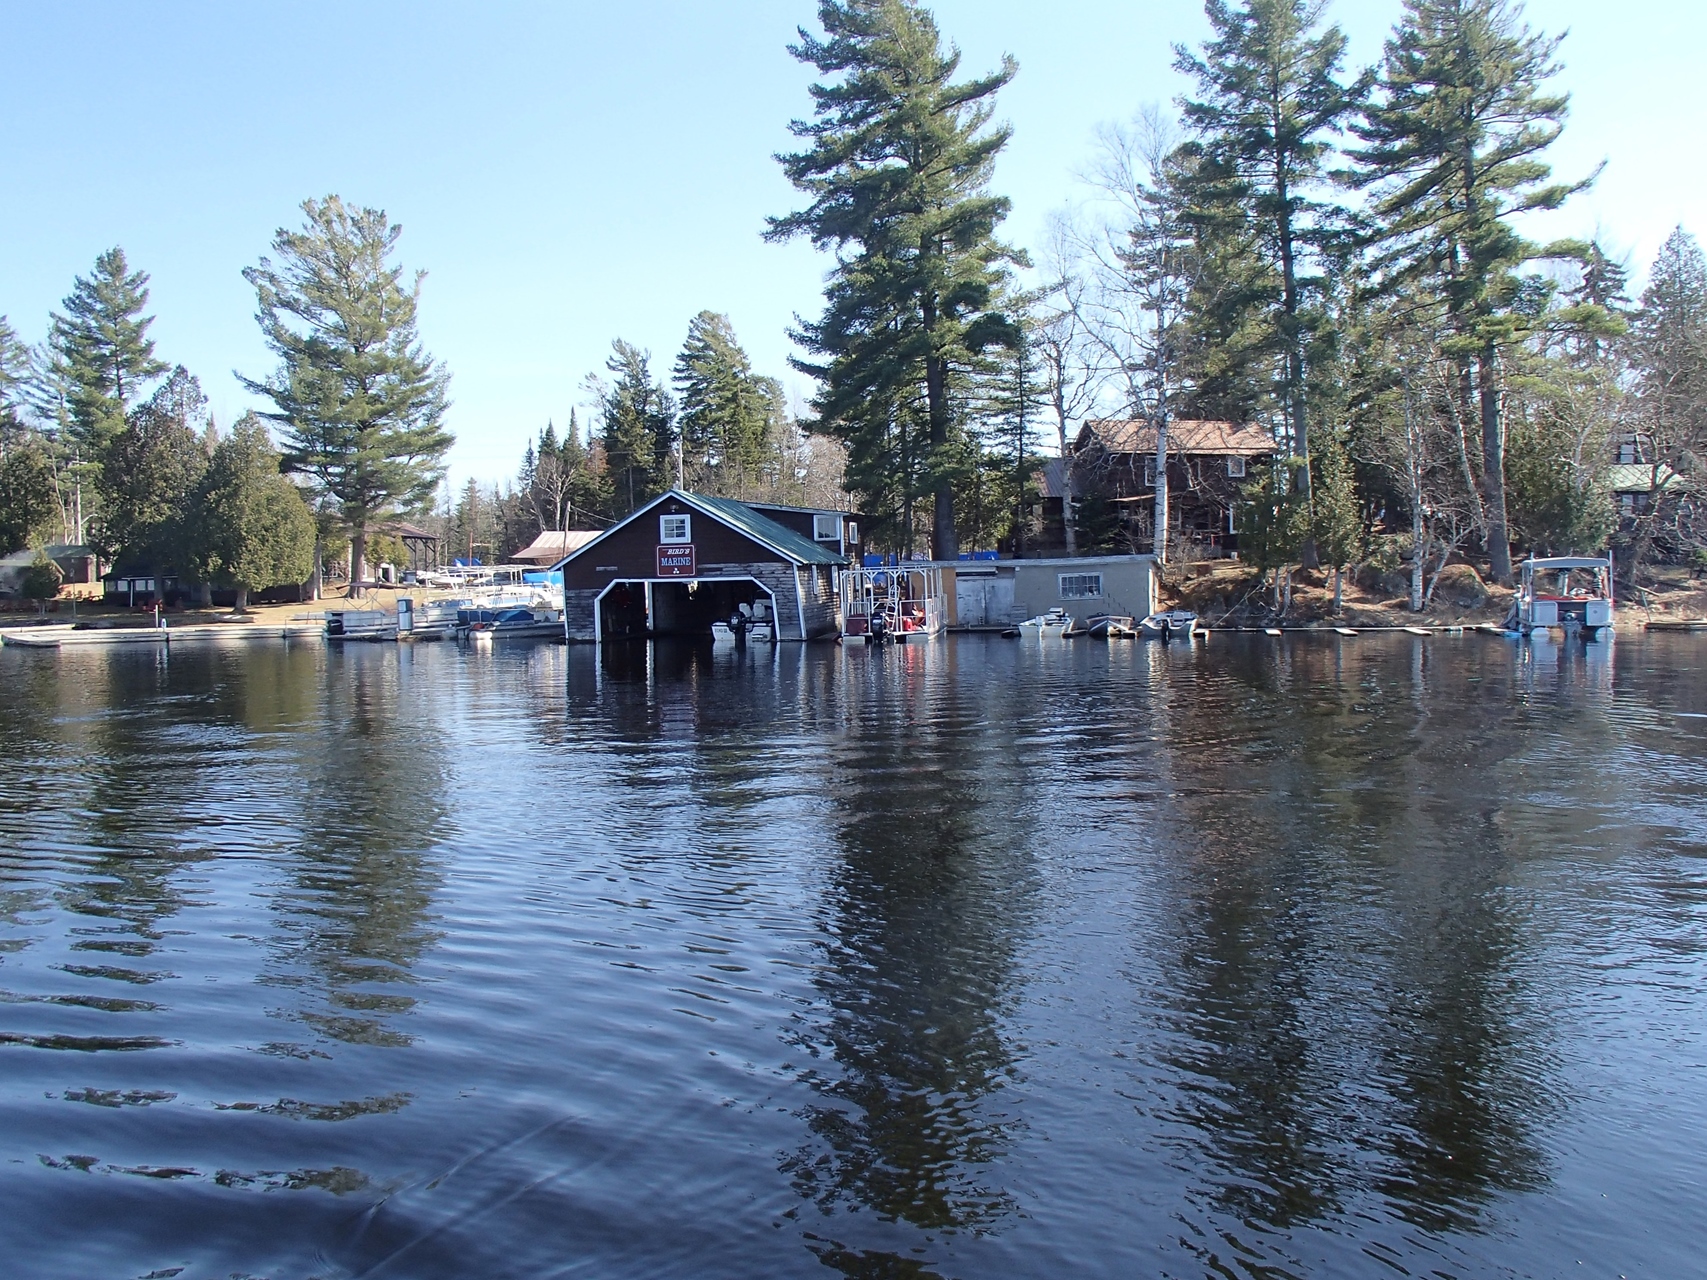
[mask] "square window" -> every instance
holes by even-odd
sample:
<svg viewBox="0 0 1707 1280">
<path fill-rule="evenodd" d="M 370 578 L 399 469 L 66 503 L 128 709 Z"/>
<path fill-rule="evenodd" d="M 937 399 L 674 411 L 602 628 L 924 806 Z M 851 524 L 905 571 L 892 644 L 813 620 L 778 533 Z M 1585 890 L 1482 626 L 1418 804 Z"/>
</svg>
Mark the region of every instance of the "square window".
<svg viewBox="0 0 1707 1280">
<path fill-rule="evenodd" d="M 1227 457 L 1226 462 L 1228 476 L 1232 478 L 1244 478 L 1246 474 L 1247 459 L 1240 457 Z"/>
<path fill-rule="evenodd" d="M 841 521 L 839 516 L 834 514 L 814 514 L 814 540 L 821 542 L 839 542 L 841 538 Z"/>
<path fill-rule="evenodd" d="M 666 544 L 678 544 L 691 542 L 691 517 L 685 513 L 674 515 L 663 515 L 660 519 L 660 542 Z"/>
<path fill-rule="evenodd" d="M 1103 597 L 1103 583 L 1101 573 L 1094 574 L 1062 574 L 1058 576 L 1060 599 L 1094 599 Z"/>
</svg>

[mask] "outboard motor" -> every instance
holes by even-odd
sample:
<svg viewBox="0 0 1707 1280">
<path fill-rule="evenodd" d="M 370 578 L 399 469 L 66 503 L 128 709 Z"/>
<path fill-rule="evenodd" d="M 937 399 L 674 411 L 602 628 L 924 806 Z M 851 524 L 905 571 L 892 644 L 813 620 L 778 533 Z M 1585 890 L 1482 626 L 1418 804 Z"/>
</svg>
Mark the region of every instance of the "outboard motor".
<svg viewBox="0 0 1707 1280">
<path fill-rule="evenodd" d="M 870 614 L 869 631 L 869 643 L 874 646 L 889 643 L 892 639 L 887 611 L 881 609 L 876 609 Z"/>
</svg>

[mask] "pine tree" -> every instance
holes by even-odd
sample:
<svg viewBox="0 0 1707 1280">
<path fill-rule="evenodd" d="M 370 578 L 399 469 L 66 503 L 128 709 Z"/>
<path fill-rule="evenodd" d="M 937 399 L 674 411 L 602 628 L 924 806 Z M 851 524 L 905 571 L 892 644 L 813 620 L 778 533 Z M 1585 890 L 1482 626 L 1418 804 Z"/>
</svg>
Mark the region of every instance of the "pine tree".
<svg viewBox="0 0 1707 1280">
<path fill-rule="evenodd" d="M 167 371 L 168 366 L 156 358 L 148 330 L 154 320 L 143 314 L 149 297 L 147 273 L 130 269 L 122 249 L 116 247 L 100 255 L 90 276 L 76 278 L 72 293 L 63 300 L 65 314 L 51 316 L 49 343 L 54 358 L 53 373 L 63 383 L 71 425 L 83 458 L 93 458 L 124 425 L 125 416 L 150 381 Z"/>
<path fill-rule="evenodd" d="M 772 380 L 757 376 L 727 317 L 703 310 L 690 323 L 688 335 L 675 364 L 674 379 L 680 406 L 679 428 L 684 466 L 690 485 L 719 495 L 743 498 L 760 484 L 775 451 L 773 432 L 778 389 Z"/>
<path fill-rule="evenodd" d="M 1326 429 L 1318 434 L 1318 448 L 1310 463 L 1314 472 L 1314 482 L 1308 501 L 1308 534 L 1314 545 L 1321 564 L 1334 570 L 1334 610 L 1336 617 L 1341 609 L 1343 568 L 1361 555 L 1364 527 L 1351 463 L 1344 444 L 1336 432 Z"/>
<path fill-rule="evenodd" d="M 1426 282 L 1439 297 L 1452 335 L 1447 350 L 1462 363 L 1464 417 L 1480 420 L 1483 523 L 1492 576 L 1503 584 L 1512 580 L 1504 475 L 1506 421 L 1502 398 L 1501 356 L 1530 332 L 1530 316 L 1510 303 L 1520 294 L 1512 273 L 1535 258 L 1579 250 L 1575 245 L 1548 251 L 1524 239 L 1512 225 L 1516 216 L 1555 208 L 1590 182 L 1556 183 L 1541 156 L 1562 131 L 1569 96 L 1543 90 L 1554 73 L 1558 39 L 1530 32 L 1507 0 L 1405 0 L 1405 11 L 1385 50 L 1377 99 L 1354 129 L 1363 145 L 1351 151 L 1357 183 L 1374 191 L 1370 212 L 1377 221 L 1380 249 L 1373 264 L 1388 287 Z"/>
<path fill-rule="evenodd" d="M 673 400 L 651 373 L 649 354 L 618 338 L 606 366 L 615 381 L 600 391 L 604 448 L 620 515 L 627 515 L 672 486 L 674 479 L 675 422 Z"/>
<path fill-rule="evenodd" d="M 1679 227 L 1668 236 L 1653 264 L 1634 327 L 1633 345 L 1638 371 L 1638 386 L 1645 424 L 1660 453 L 1659 460 L 1681 469 L 1686 454 L 1707 455 L 1707 260 L 1695 239 Z"/>
<path fill-rule="evenodd" d="M 25 437 L 10 444 L 0 456 L 0 555 L 37 545 L 52 536 L 60 514 L 52 466 L 36 439 Z"/>
<path fill-rule="evenodd" d="M 193 564 L 201 582 L 225 582 L 236 588 L 236 609 L 246 609 L 250 591 L 305 582 L 313 568 L 316 533 L 314 518 L 298 489 L 280 473 L 280 458 L 261 419 L 247 413 L 216 446 L 193 503 Z"/>
<path fill-rule="evenodd" d="M 31 366 L 29 349 L 17 336 L 5 315 L 0 315 L 0 457 L 24 428 L 23 420 L 28 408 L 25 392 L 30 378 Z"/>
<path fill-rule="evenodd" d="M 1206 11 L 1214 33 L 1199 58 L 1183 47 L 1176 48 L 1176 69 L 1195 78 L 1200 97 L 1182 103 L 1186 122 L 1198 135 L 1187 148 L 1197 162 L 1189 167 L 1188 196 L 1207 243 L 1204 262 L 1215 267 L 1198 289 L 1219 304 L 1221 351 L 1276 349 L 1281 357 L 1279 397 L 1291 435 L 1291 451 L 1305 461 L 1295 477 L 1307 502 L 1310 483 L 1309 411 L 1305 362 L 1311 331 L 1324 325 L 1322 256 L 1341 232 L 1342 210 L 1320 198 L 1334 137 L 1362 91 L 1362 84 L 1348 90 L 1338 79 L 1347 40 L 1337 26 L 1321 27 L 1322 0 L 1208 0 Z"/>
<path fill-rule="evenodd" d="M 207 402 L 198 381 L 180 365 L 146 402 L 131 412 L 123 427 L 108 436 L 99 455 L 101 513 L 96 523 L 96 543 L 108 557 L 153 561 L 157 569 L 175 566 L 185 557 L 191 499 L 208 463 L 203 434 L 207 423 Z"/>
<path fill-rule="evenodd" d="M 279 229 L 271 246 L 277 261 L 265 257 L 243 274 L 258 294 L 258 318 L 268 347 L 281 358 L 278 370 L 265 380 L 240 379 L 248 389 L 271 400 L 275 411 L 265 416 L 285 427 L 284 468 L 307 476 L 334 501 L 351 540 L 355 592 L 366 575 L 366 538 L 376 522 L 429 505 L 443 472 L 442 459 L 454 440 L 444 425 L 449 373 L 426 353 L 418 337 L 417 317 L 423 271 L 405 283 L 403 268 L 393 261 L 401 227 L 391 224 L 382 210 L 348 207 L 335 195 L 303 203 L 306 222 L 302 230 Z"/>
<path fill-rule="evenodd" d="M 956 83 L 959 51 L 944 48 L 933 17 L 914 0 L 819 0 L 823 39 L 803 31 L 790 52 L 828 79 L 811 87 L 816 119 L 790 125 L 807 149 L 780 157 L 787 176 L 811 201 L 806 209 L 769 221 L 768 239 L 803 237 L 838 254 L 820 320 L 802 325 L 796 340 L 821 359 L 796 366 L 822 379 L 817 424 L 849 447 L 848 483 L 867 501 L 889 504 L 889 523 L 910 525 L 913 494 L 920 489 L 932 497 L 932 554 L 952 560 L 958 551 L 954 512 L 955 433 L 962 416 L 954 400 L 955 371 L 996 341 L 1008 340 L 1011 323 L 997 308 L 1006 264 L 1022 259 L 994 235 L 1010 204 L 987 191 L 994 161 L 1011 134 L 1006 127 L 989 128 L 994 96 L 1018 69 L 1010 57 L 992 75 Z"/>
</svg>

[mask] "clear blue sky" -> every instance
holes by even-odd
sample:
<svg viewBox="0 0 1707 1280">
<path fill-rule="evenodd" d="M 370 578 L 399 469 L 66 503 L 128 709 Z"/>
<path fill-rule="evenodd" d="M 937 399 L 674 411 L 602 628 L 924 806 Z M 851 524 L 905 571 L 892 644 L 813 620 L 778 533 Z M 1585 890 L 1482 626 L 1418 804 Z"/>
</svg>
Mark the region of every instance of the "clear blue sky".
<svg viewBox="0 0 1707 1280">
<path fill-rule="evenodd" d="M 151 276 L 159 353 L 200 375 L 223 425 L 249 405 L 230 370 L 259 375 L 272 367 L 253 322 L 253 295 L 240 276 L 304 198 L 329 193 L 384 209 L 404 227 L 403 260 L 428 270 L 420 325 L 429 350 L 453 370 L 453 478 L 510 476 L 527 439 L 551 417 L 562 425 L 617 335 L 649 348 L 665 373 L 696 310 L 727 311 L 759 367 L 807 390 L 785 367 L 791 316 L 816 314 L 824 265 L 807 246 L 762 244 L 763 218 L 796 202 L 771 155 L 790 145 L 787 121 L 808 111 L 808 74 L 783 47 L 816 10 L 810 0 L 630 0 L 622 4 L 327 0 L 15 3 L 0 18 L 0 146 L 7 181 L 0 205 L 0 312 L 30 341 L 98 252 L 117 243 Z M 1707 49 L 1707 6 L 1680 0 L 1548 0 L 1528 6 L 1532 25 L 1569 32 L 1560 83 L 1573 93 L 1573 118 L 1553 159 L 1571 177 L 1610 161 L 1600 184 L 1541 231 L 1601 234 L 1641 272 L 1672 225 L 1707 233 L 1701 54 Z M 995 184 L 1015 201 L 1007 238 L 1034 246 L 1050 212 L 1073 200 L 1095 126 L 1178 94 L 1170 45 L 1202 38 L 1206 23 L 1193 0 L 938 0 L 933 11 L 974 72 L 1012 52 L 1022 68 L 999 107 L 1017 131 Z M 1331 12 L 1350 33 L 1357 62 L 1374 60 L 1399 0 L 1339 0 Z"/>
</svg>

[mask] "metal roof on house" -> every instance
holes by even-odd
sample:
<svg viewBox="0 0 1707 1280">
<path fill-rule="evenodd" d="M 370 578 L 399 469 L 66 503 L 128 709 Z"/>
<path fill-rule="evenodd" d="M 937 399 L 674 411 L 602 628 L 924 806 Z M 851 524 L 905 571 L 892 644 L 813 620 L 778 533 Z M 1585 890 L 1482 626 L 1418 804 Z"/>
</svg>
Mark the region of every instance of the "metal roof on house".
<svg viewBox="0 0 1707 1280">
<path fill-rule="evenodd" d="M 599 537 L 599 531 L 569 531 L 547 530 L 541 532 L 531 544 L 515 553 L 512 559 L 545 562 L 550 562 L 565 556 Z"/>
<path fill-rule="evenodd" d="M 1034 476 L 1042 499 L 1062 499 L 1066 493 L 1066 459 L 1057 457 L 1045 460 Z"/>
<path fill-rule="evenodd" d="M 767 545 L 796 562 L 807 564 L 841 564 L 846 559 L 840 553 L 772 520 L 745 504 L 733 499 L 719 498 L 673 490 L 677 497 L 703 510 L 758 542 Z"/>
<path fill-rule="evenodd" d="M 1685 487 L 1684 478 L 1664 463 L 1645 463 L 1629 464 L 1621 463 L 1612 465 L 1608 471 L 1610 486 L 1615 493 L 1648 493 L 1681 489 Z"/>
<path fill-rule="evenodd" d="M 1186 419 L 1170 423 L 1168 427 L 1168 446 L 1171 453 L 1222 456 L 1263 457 L 1276 452 L 1275 440 L 1267 431 L 1259 427 L 1222 421 Z M 1126 454 L 1154 453 L 1156 446 L 1156 432 L 1152 422 L 1144 419 L 1095 419 L 1084 422 L 1075 447 L 1082 448 L 1094 441 L 1109 453 Z"/>
<path fill-rule="evenodd" d="M 616 532 L 644 516 L 665 500 L 674 498 L 798 564 L 837 565 L 845 563 L 845 557 L 838 552 L 791 530 L 733 499 L 717 498 L 672 488 L 646 504 L 584 545 L 571 551 L 550 567 L 558 570 L 601 543 Z"/>
</svg>

